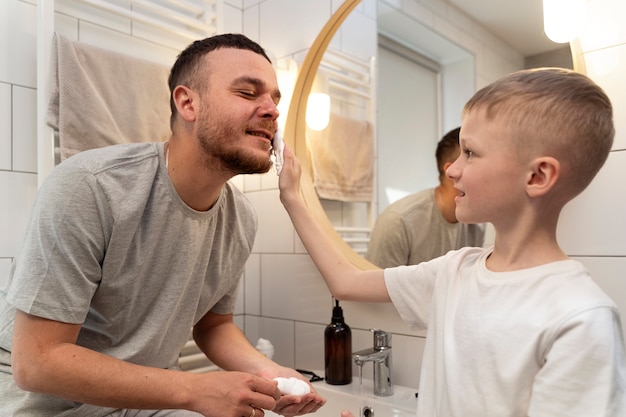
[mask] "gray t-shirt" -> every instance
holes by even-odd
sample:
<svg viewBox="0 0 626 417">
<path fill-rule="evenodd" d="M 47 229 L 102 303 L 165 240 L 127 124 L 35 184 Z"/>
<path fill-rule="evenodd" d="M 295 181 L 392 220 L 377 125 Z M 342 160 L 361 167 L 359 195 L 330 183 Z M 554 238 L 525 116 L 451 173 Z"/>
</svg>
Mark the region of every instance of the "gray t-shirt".
<svg viewBox="0 0 626 417">
<path fill-rule="evenodd" d="M 434 189 L 427 189 L 405 197 L 388 206 L 377 219 L 371 234 L 366 257 L 372 263 L 382 268 L 404 265 L 413 265 L 446 254 L 449 250 L 458 249 L 468 246 L 483 246 L 485 231 L 485 224 L 473 224 L 451 223 L 447 222 L 436 205 Z"/>
<path fill-rule="evenodd" d="M 252 248 L 257 228 L 257 218 L 251 203 L 233 186 L 226 184 L 216 204 L 209 211 L 199 212 L 192 209 L 181 200 L 170 181 L 163 159 L 163 142 L 112 146 L 83 152 L 67 160 L 57 167 L 42 186 L 35 201 L 23 246 L 12 268 L 8 290 L 0 295 L 0 348 L 10 352 L 15 308 L 37 316 L 68 323 L 83 323 L 77 344 L 129 362 L 160 368 L 176 367 L 181 348 L 188 339 L 191 327 L 208 311 L 224 315 L 233 311 L 240 279 Z"/>
</svg>

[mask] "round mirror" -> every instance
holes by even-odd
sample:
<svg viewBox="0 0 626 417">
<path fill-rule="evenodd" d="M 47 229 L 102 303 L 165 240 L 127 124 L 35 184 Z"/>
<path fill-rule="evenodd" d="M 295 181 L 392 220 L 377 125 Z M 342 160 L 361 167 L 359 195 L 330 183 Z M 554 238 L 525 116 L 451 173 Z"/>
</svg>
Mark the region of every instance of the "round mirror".
<svg viewBox="0 0 626 417">
<path fill-rule="evenodd" d="M 285 125 L 285 137 L 301 162 L 303 171 L 301 188 L 304 199 L 317 221 L 342 250 L 353 264 L 365 269 L 375 268 L 336 230 L 347 224 L 339 224 L 345 219 L 357 218 L 360 223 L 347 225 L 372 227 L 378 214 L 388 205 L 402 196 L 436 184 L 437 174 L 434 153 L 438 141 L 444 133 L 460 124 L 460 110 L 477 88 L 475 81 L 483 79 L 475 74 L 479 65 L 484 72 L 485 58 L 479 63 L 475 55 L 438 34 L 383 0 L 363 2 L 357 13 L 351 14 L 361 0 L 346 0 L 337 10 L 319 34 L 301 66 Z M 310 140 L 317 134 L 307 127 L 306 117 L 310 93 L 316 92 L 320 83 L 320 69 L 331 50 L 373 44 L 376 69 L 380 74 L 389 69 L 385 66 L 394 59 L 409 59 L 422 67 L 428 84 L 419 86 L 419 94 L 412 93 L 409 100 L 388 99 L 383 93 L 374 98 L 374 133 L 381 141 L 374 142 L 375 160 L 372 199 L 364 205 L 325 198 L 316 187 L 316 178 Z M 398 88 L 398 93 L 410 90 L 397 78 L 390 81 L 377 78 L 379 92 Z M 373 29 L 363 32 L 368 17 L 374 20 Z M 407 136 L 413 137 L 411 144 L 393 142 Z M 568 66 L 549 63 L 539 57 L 541 66 Z M 411 113 L 410 117 L 405 116 L 409 106 L 411 111 L 422 110 L 421 114 Z M 406 184 L 392 175 L 395 169 Z M 432 93 L 428 99 L 424 98 L 424 90 Z M 354 215 L 355 210 L 347 208 L 356 206 L 360 214 Z M 367 62 L 367 56 L 359 56 L 360 60 Z M 509 72 L 520 67 L 512 64 Z M 423 102 L 417 103 L 416 96 Z"/>
</svg>

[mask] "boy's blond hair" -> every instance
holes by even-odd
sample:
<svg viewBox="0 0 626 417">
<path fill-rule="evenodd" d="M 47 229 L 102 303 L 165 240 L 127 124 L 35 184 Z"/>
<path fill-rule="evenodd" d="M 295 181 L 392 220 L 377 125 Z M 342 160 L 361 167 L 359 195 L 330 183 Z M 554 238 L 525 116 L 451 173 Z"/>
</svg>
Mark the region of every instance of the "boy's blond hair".
<svg viewBox="0 0 626 417">
<path fill-rule="evenodd" d="M 611 149 L 615 132 L 610 100 L 601 88 L 583 74 L 560 68 L 540 68 L 514 72 L 478 91 L 466 104 L 463 111 L 464 115 L 475 110 L 484 110 L 488 121 L 498 117 L 509 129 L 508 136 L 515 146 L 514 150 L 521 156 L 551 156 L 558 160 L 562 167 L 561 186 L 565 191 L 567 199 L 571 199 L 585 189 L 605 162 Z"/>
</svg>

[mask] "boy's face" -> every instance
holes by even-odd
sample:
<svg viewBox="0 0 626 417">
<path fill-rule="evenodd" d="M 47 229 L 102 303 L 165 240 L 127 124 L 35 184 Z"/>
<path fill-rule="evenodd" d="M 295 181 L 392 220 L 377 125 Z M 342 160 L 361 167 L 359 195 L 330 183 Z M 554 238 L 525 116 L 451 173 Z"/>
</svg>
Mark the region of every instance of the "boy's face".
<svg viewBox="0 0 626 417">
<path fill-rule="evenodd" d="M 487 119 L 483 110 L 479 108 L 471 111 L 464 118 L 460 133 L 461 155 L 446 171 L 447 176 L 452 179 L 459 194 L 455 199 L 456 207 L 456 216 L 461 223 L 476 223 L 491 222 L 495 224 L 505 222 L 517 222 L 516 213 L 524 207 L 525 197 L 524 187 L 526 172 L 520 159 L 514 152 L 506 122 L 497 117 L 492 120 Z"/>
</svg>

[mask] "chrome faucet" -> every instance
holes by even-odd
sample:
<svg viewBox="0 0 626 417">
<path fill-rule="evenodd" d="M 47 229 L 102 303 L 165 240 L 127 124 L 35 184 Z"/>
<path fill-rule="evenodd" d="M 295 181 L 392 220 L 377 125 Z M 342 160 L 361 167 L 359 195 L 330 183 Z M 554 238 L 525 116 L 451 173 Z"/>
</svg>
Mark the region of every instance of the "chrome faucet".
<svg viewBox="0 0 626 417">
<path fill-rule="evenodd" d="M 379 329 L 370 329 L 373 333 L 373 347 L 352 353 L 352 358 L 357 366 L 362 367 L 364 363 L 373 362 L 373 371 L 374 385 L 373 390 L 375 396 L 389 396 L 393 395 L 393 388 L 391 372 L 392 368 L 391 335 Z"/>
</svg>

